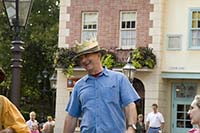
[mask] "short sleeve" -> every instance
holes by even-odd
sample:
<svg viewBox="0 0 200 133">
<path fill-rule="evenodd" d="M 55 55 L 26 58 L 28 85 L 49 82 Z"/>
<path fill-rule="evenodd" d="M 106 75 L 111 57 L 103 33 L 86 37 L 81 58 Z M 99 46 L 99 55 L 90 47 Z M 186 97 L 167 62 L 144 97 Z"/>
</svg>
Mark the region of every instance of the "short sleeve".
<svg viewBox="0 0 200 133">
<path fill-rule="evenodd" d="M 123 75 L 122 76 L 120 86 L 120 94 L 122 101 L 122 107 L 125 107 L 126 106 L 132 102 L 138 102 L 136 101 L 140 100 L 140 96 L 138 95 L 136 91 L 127 78 Z"/>
<path fill-rule="evenodd" d="M 3 120 L 3 124 L 5 128 L 11 128 L 15 130 L 15 132 L 20 133 L 30 133 L 30 131 L 23 117 L 16 107 L 15 106 L 15 105 L 10 102 L 7 98 L 3 98 L 1 97 L 3 101 L 2 100 L 3 108 L 2 115 L 4 119 Z"/>
<path fill-rule="evenodd" d="M 78 87 L 76 86 L 75 86 L 70 97 L 70 99 L 67 106 L 66 111 L 72 116 L 77 118 L 80 117 L 81 111 L 81 107 L 80 102 L 78 96 L 78 92 L 77 91 Z"/>
<path fill-rule="evenodd" d="M 164 123 L 165 122 L 164 119 L 163 115 L 160 113 L 160 119 L 161 123 Z"/>
<path fill-rule="evenodd" d="M 150 121 L 149 116 L 151 114 L 148 113 L 146 118 L 146 122 L 149 122 Z"/>
</svg>

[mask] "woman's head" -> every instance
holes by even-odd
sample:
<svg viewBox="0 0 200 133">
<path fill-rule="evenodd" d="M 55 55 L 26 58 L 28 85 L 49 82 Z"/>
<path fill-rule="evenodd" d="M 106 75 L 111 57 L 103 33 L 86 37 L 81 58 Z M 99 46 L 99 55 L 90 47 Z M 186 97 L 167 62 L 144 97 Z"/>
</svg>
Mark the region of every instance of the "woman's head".
<svg viewBox="0 0 200 133">
<path fill-rule="evenodd" d="M 138 121 L 143 121 L 143 116 L 144 115 L 140 114 L 138 116 Z"/>
<path fill-rule="evenodd" d="M 37 123 L 33 123 L 32 126 L 32 130 L 37 130 L 38 128 L 38 127 Z"/>
<path fill-rule="evenodd" d="M 200 95 L 196 95 L 192 103 L 191 104 L 190 108 L 188 112 L 189 115 L 191 120 L 191 124 L 194 124 L 200 126 Z"/>
<path fill-rule="evenodd" d="M 36 114 L 33 110 L 31 113 L 30 111 L 29 117 L 30 115 L 30 119 L 34 121 L 36 117 Z"/>
</svg>

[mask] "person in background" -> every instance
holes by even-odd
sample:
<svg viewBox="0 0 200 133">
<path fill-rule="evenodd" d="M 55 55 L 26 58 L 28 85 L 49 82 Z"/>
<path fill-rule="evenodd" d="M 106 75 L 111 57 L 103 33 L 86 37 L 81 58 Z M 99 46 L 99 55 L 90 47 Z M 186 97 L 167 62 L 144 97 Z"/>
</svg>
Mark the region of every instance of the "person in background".
<svg viewBox="0 0 200 133">
<path fill-rule="evenodd" d="M 187 133 L 200 133 L 200 95 L 196 95 L 194 99 L 191 104 L 190 108 L 188 112 L 189 116 L 190 116 L 191 122 L 192 125 L 196 125 L 196 127 L 188 131 L 190 132 Z"/>
<path fill-rule="evenodd" d="M 163 115 L 159 112 L 158 111 L 158 105 L 156 104 L 152 104 L 152 109 L 153 111 L 149 113 L 148 114 L 146 120 L 146 127 L 147 133 L 162 133 L 162 131 L 164 127 L 164 123 L 165 123 Z"/>
<path fill-rule="evenodd" d="M 9 99 L 2 95 L 0 95 L 0 133 L 30 133 L 30 131 L 28 127 L 25 122 L 25 120 L 20 112 L 17 108 Z M 5 77 L 5 73 L 1 67 L 0 68 L 0 83 L 4 81 Z"/>
<path fill-rule="evenodd" d="M 44 123 L 43 127 L 41 131 L 43 132 L 41 133 L 51 133 L 55 132 L 53 131 L 55 126 L 55 122 L 52 117 L 53 116 L 47 116 L 47 121 L 48 122 Z"/>
<path fill-rule="evenodd" d="M 37 123 L 33 123 L 32 126 L 31 133 L 39 133 L 38 126 L 38 124 Z"/>
<path fill-rule="evenodd" d="M 32 130 L 32 126 L 33 124 L 37 124 L 38 126 L 38 123 L 36 119 L 36 113 L 33 111 L 29 113 L 29 116 L 30 118 L 26 123 L 30 129 L 31 130 Z"/>
<path fill-rule="evenodd" d="M 67 114 L 66 115 L 63 133 L 70 133 L 74 132 L 77 123 L 77 119 L 82 115 L 82 119 L 80 127 L 81 133 L 125 133 L 127 129 L 127 133 L 135 133 L 136 127 L 137 114 L 135 102 L 141 98 L 139 96 L 128 79 L 123 73 L 115 71 L 110 70 L 102 66 L 101 58 L 105 50 L 99 47 L 98 43 L 95 39 L 91 39 L 83 42 L 82 44 L 77 44 L 75 48 L 77 54 L 74 58 L 78 59 L 82 67 L 86 70 L 88 74 L 81 78 L 75 85 L 68 104 L 66 110 Z M 127 119 L 127 125 L 125 124 Z"/>
<path fill-rule="evenodd" d="M 138 120 L 136 124 L 136 133 L 145 133 L 145 125 L 143 119 L 143 115 L 141 114 L 138 115 Z"/>
</svg>

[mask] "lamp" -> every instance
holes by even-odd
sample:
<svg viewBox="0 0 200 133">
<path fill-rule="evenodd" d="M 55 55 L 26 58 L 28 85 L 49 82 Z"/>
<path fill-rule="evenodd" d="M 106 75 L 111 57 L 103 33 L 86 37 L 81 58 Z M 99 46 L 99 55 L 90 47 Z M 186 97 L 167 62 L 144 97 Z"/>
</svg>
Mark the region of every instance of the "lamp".
<svg viewBox="0 0 200 133">
<path fill-rule="evenodd" d="M 13 55 L 13 59 L 11 59 L 12 63 L 11 68 L 12 66 L 12 83 L 11 96 L 11 100 L 19 109 L 19 107 L 20 101 L 19 103 L 20 95 L 20 83 L 21 85 L 20 76 L 22 66 L 21 63 L 23 61 L 21 58 L 22 52 L 24 48 L 21 46 L 24 42 L 21 41 L 19 36 L 20 30 L 21 27 L 25 27 L 30 13 L 33 2 L 33 0 L 3 0 L 3 3 L 9 23 L 11 28 L 14 28 L 15 34 L 14 41 L 12 41 L 12 45 L 13 45 L 11 48 Z"/>
<path fill-rule="evenodd" d="M 127 60 L 127 64 L 122 68 L 123 72 L 129 79 L 129 81 L 133 81 L 135 75 L 136 69 L 132 64 L 132 51 L 131 53 L 130 51 L 129 56 Z"/>
<path fill-rule="evenodd" d="M 31 10 L 33 2 L 33 0 L 3 0 L 4 8 L 5 6 L 7 17 L 8 15 L 9 22 L 11 27 L 16 26 L 25 27 Z"/>
<path fill-rule="evenodd" d="M 57 87 L 56 88 L 57 79 L 57 75 L 56 71 L 55 71 L 52 76 L 51 76 L 49 80 L 50 80 L 51 89 L 56 89 Z"/>
</svg>

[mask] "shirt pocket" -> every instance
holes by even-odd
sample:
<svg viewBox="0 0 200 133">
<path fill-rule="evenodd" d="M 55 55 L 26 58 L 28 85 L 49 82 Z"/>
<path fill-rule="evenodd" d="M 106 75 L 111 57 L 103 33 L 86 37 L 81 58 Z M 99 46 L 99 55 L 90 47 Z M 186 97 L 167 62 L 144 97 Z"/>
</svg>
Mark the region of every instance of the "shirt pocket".
<svg viewBox="0 0 200 133">
<path fill-rule="evenodd" d="M 110 86 L 106 86 L 101 89 L 101 92 L 103 100 L 109 103 L 117 103 L 118 105 L 119 101 L 119 91 L 118 87 L 114 86 L 116 85 L 112 85 Z"/>
<path fill-rule="evenodd" d="M 95 94 L 94 87 L 92 86 L 84 86 L 86 87 L 81 87 L 80 92 L 80 97 L 79 95 L 80 99 L 80 100 L 82 104 L 83 105 L 91 105 L 92 103 L 95 99 L 95 95 L 93 94 Z"/>
</svg>

